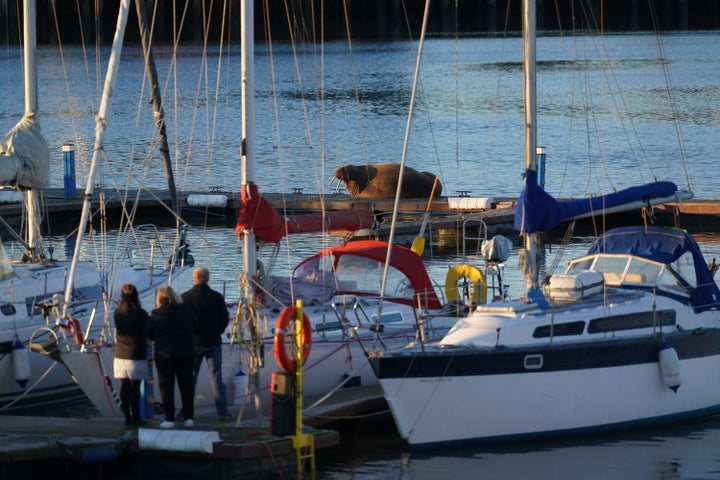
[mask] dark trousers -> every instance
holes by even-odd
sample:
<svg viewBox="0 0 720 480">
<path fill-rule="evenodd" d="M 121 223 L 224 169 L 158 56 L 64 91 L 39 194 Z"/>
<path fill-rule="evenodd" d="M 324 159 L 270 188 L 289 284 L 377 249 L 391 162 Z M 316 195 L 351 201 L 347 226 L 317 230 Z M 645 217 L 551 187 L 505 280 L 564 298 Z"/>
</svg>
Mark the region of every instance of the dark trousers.
<svg viewBox="0 0 720 480">
<path fill-rule="evenodd" d="M 132 420 L 141 421 L 140 410 L 140 392 L 141 380 L 137 380 L 124 378 L 121 381 L 120 397 L 121 403 L 121 409 L 125 415 L 126 421 Z"/>
<path fill-rule="evenodd" d="M 158 382 L 165 414 L 165 420 L 175 422 L 175 403 L 174 392 L 176 378 L 180 394 L 182 407 L 185 419 L 193 419 L 194 415 L 193 366 L 194 360 L 194 356 L 189 356 L 185 357 L 161 358 L 155 358 L 155 364 L 158 375 Z"/>
</svg>

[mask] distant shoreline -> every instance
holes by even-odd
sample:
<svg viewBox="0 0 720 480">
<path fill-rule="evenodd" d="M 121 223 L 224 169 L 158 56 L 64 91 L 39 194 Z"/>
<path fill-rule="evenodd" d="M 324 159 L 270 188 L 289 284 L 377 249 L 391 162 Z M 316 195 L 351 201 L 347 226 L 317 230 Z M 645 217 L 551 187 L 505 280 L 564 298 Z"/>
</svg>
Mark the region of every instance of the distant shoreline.
<svg viewBox="0 0 720 480">
<path fill-rule="evenodd" d="M 645 0 L 608 0 L 596 3 L 594 12 L 575 5 L 575 10 L 557 11 L 551 1 L 537 0 L 538 30 L 561 31 L 567 34 L 580 31 L 687 31 L 720 29 L 720 4 L 715 0 L 655 0 L 653 13 Z M 48 2 L 38 2 L 38 44 L 58 44 L 56 25 L 60 25 L 60 41 L 67 44 L 86 42 L 93 43 L 97 33 L 103 43 L 111 43 L 114 32 L 118 5 L 117 1 L 99 2 L 101 11 L 96 13 L 92 2 L 55 2 L 54 10 Z M 515 0 L 463 0 L 457 10 L 451 6 L 455 3 L 445 0 L 432 3 L 427 31 L 436 34 L 499 33 L 521 31 L 520 2 Z M 169 0 L 157 0 L 157 10 L 154 1 L 146 0 L 148 15 L 158 12 L 154 30 L 156 42 L 168 42 L 173 40 L 174 25 L 183 25 L 179 42 L 200 42 L 203 37 L 202 18 L 209 18 L 208 41 L 217 42 L 222 36 L 236 42 L 239 37 L 239 2 L 232 2 L 227 22 L 222 19 L 222 2 L 204 2 L 192 0 L 187 11 L 177 11 L 173 19 L 173 3 Z M 424 0 L 347 0 L 351 37 L 383 40 L 416 37 L 421 25 Z M 324 22 L 313 21 L 320 9 L 318 0 L 314 6 L 312 0 L 295 0 L 288 2 L 294 26 L 293 39 L 303 42 L 319 42 L 321 35 L 326 39 L 346 38 L 347 30 L 342 0 L 323 2 Z M 14 1 L 0 0 L 0 30 L 6 30 L 4 44 L 19 44 L 21 24 L 19 20 L 18 3 Z M 274 39 L 289 39 L 287 19 L 283 1 L 270 4 L 270 29 Z M 125 38 L 128 43 L 139 42 L 138 23 L 133 4 Z M 264 39 L 266 32 L 262 3 L 255 0 L 256 36 Z M 203 5 L 214 4 L 213 12 L 202 12 Z"/>
</svg>

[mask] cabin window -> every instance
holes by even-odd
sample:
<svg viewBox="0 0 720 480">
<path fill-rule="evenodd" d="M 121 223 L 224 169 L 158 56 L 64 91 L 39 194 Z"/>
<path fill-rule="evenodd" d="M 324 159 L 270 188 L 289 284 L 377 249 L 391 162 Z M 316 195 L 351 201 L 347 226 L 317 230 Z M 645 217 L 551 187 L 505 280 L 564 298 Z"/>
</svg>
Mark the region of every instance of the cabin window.
<svg viewBox="0 0 720 480">
<path fill-rule="evenodd" d="M 335 273 L 338 282 L 351 281 L 356 282 L 358 292 L 369 292 L 376 293 L 381 291 L 382 279 L 385 267 L 384 263 L 362 257 L 351 255 L 343 255 L 338 262 Z M 407 277 L 400 271 L 393 267 L 389 267 L 387 281 L 386 285 L 399 285 L 404 283 L 410 285 L 411 283 Z"/>
<path fill-rule="evenodd" d="M 0 305 L 0 311 L 3 315 L 8 316 L 14 315 L 16 312 L 16 310 L 13 304 L 9 303 L 5 303 L 5 304 Z"/>
<path fill-rule="evenodd" d="M 676 324 L 676 312 L 673 310 L 662 310 L 655 312 L 643 312 L 621 315 L 600 318 L 590 321 L 588 327 L 588 333 L 601 333 L 626 330 L 657 327 L 662 326 L 671 326 Z"/>
<path fill-rule="evenodd" d="M 630 283 L 655 284 L 658 277 L 662 269 L 661 265 L 647 262 L 637 258 L 633 258 L 628 266 L 624 281 Z"/>
<path fill-rule="evenodd" d="M 691 287 L 696 287 L 697 285 L 694 261 L 691 252 L 686 252 L 670 265 Z"/>
<path fill-rule="evenodd" d="M 544 325 L 536 328 L 533 333 L 533 338 L 547 338 L 561 336 L 579 335 L 583 333 L 585 326 L 585 321 L 577 321 L 575 322 L 561 323 L 550 325 Z"/>
</svg>

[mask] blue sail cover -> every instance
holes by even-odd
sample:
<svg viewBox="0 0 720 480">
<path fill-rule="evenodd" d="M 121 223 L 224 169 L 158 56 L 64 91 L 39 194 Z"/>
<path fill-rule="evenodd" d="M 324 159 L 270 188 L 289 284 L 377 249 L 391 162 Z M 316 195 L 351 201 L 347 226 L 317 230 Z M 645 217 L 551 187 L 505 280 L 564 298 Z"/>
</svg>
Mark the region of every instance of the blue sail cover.
<svg viewBox="0 0 720 480">
<path fill-rule="evenodd" d="M 716 284 L 698 245 L 691 235 L 682 230 L 657 227 L 653 226 L 634 226 L 613 229 L 602 235 L 595 241 L 588 251 L 588 255 L 601 253 L 616 254 L 630 254 L 665 264 L 669 264 L 675 261 L 688 251 L 692 255 L 696 278 L 696 287 L 688 285 L 694 309 L 697 312 L 713 309 L 720 308 L 720 291 Z"/>
<path fill-rule="evenodd" d="M 514 218 L 514 228 L 519 230 L 521 234 L 527 234 L 550 230 L 563 221 L 593 212 L 601 213 L 605 209 L 647 199 L 668 197 L 676 193 L 677 187 L 673 182 L 655 182 L 640 186 L 632 187 L 606 195 L 566 201 L 558 201 L 542 189 L 537 183 L 537 172 L 533 170 L 525 170 L 525 186 L 518 200 Z"/>
</svg>

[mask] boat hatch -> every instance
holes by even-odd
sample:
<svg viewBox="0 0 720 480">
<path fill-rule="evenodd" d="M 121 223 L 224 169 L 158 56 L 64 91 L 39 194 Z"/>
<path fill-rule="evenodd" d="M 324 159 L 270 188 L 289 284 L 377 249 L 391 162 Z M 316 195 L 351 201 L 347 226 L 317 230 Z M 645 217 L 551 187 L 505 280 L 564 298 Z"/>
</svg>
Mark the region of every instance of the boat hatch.
<svg viewBox="0 0 720 480">
<path fill-rule="evenodd" d="M 399 323 L 403 322 L 403 317 L 401 313 L 397 311 L 393 312 L 385 313 L 382 314 L 380 322 L 377 322 L 377 315 L 371 315 L 371 319 L 372 323 L 389 324 L 395 323 Z"/>
</svg>

